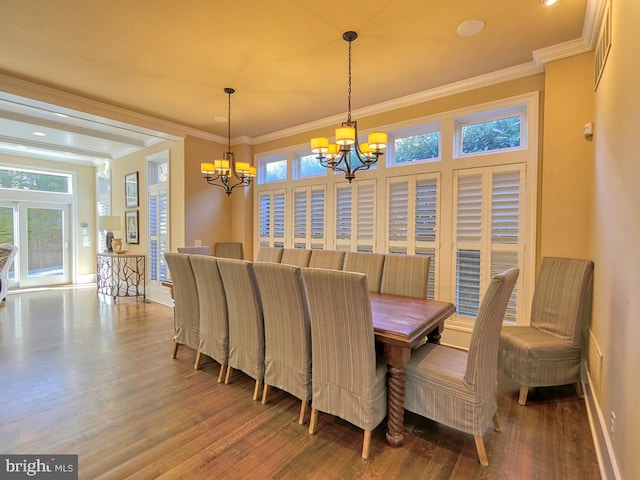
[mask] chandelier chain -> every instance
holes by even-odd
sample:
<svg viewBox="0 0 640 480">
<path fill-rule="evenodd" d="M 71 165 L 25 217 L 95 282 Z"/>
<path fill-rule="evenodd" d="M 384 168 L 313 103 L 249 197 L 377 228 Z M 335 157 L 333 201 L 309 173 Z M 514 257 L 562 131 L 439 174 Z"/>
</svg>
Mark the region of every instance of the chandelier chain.
<svg viewBox="0 0 640 480">
<path fill-rule="evenodd" d="M 352 40 L 349 40 L 348 45 L 348 103 L 348 117 L 347 119 L 350 124 L 351 121 L 351 105 L 352 83 Z"/>
<path fill-rule="evenodd" d="M 228 150 L 230 153 L 231 149 L 231 123 L 230 119 L 231 113 L 231 93 L 228 93 L 228 119 L 227 117 L 228 125 Z"/>
</svg>

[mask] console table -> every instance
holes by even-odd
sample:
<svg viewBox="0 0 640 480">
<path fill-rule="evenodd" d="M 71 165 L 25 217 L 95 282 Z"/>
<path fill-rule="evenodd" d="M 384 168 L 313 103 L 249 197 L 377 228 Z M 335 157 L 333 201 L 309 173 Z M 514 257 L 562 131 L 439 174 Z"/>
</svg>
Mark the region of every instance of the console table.
<svg viewBox="0 0 640 480">
<path fill-rule="evenodd" d="M 97 293 L 112 296 L 115 302 L 117 297 L 139 297 L 146 298 L 145 279 L 145 255 L 136 254 L 99 253 L 97 256 Z"/>
</svg>

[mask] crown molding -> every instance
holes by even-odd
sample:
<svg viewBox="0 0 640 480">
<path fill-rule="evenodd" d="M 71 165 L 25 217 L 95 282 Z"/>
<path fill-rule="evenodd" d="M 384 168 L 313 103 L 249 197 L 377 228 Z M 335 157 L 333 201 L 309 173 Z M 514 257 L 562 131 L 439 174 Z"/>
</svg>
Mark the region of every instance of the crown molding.
<svg viewBox="0 0 640 480">
<path fill-rule="evenodd" d="M 227 138 L 190 127 L 112 105 L 71 93 L 11 76 L 0 72 L 0 85 L 2 85 L 2 91 L 32 100 L 37 103 L 53 105 L 66 109 L 70 109 L 74 115 L 87 120 L 96 120 L 91 117 L 100 117 L 99 120 L 109 119 L 110 125 L 126 129 L 130 129 L 165 140 L 174 140 L 182 139 L 189 135 L 218 142 L 225 143 Z"/>
<path fill-rule="evenodd" d="M 362 108 L 353 111 L 352 116 L 361 118 L 383 113 L 405 107 L 413 106 L 418 104 L 484 87 L 509 81 L 544 72 L 539 63 L 533 61 L 528 63 L 492 72 L 449 84 Z M 344 121 L 344 114 L 339 114 L 260 136 L 254 137 L 252 143 L 258 144 L 307 132 L 315 129 L 324 128 Z"/>
</svg>

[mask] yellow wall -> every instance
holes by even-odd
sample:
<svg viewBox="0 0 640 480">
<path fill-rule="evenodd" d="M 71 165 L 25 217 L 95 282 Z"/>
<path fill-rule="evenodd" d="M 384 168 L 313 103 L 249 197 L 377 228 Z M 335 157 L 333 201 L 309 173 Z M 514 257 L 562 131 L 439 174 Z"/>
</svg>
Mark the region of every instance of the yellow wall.
<svg viewBox="0 0 640 480">
<path fill-rule="evenodd" d="M 540 234 L 539 256 L 556 256 L 589 259 L 591 195 L 593 185 L 593 172 L 594 150 L 592 139 L 584 136 L 584 123 L 594 122 L 593 91 L 593 54 L 589 53 L 550 63 L 545 67 L 545 89 L 541 178 Z"/>
<path fill-rule="evenodd" d="M 620 478 L 629 479 L 640 478 L 640 411 L 638 404 L 640 397 L 640 296 L 638 286 L 640 282 L 640 187 L 640 162 L 638 154 L 638 126 L 640 122 L 640 92 L 637 85 L 640 74 L 640 32 L 637 27 L 640 17 L 640 3 L 636 0 L 614 0 L 612 7 L 612 45 L 603 75 L 595 95 L 595 168 L 593 193 L 592 252 L 595 263 L 594 304 L 592 326 L 593 335 L 603 355 L 601 387 L 597 394 L 603 417 L 608 425 L 611 412 L 615 412 L 616 418 L 614 436 L 606 429 L 620 472 Z"/>
<path fill-rule="evenodd" d="M 118 159 L 111 162 L 111 215 L 120 216 L 122 221 L 123 228 L 122 232 L 114 232 L 114 236 L 123 238 L 123 244 L 125 249 L 132 253 L 146 254 L 148 250 L 147 240 L 148 222 L 147 173 L 147 166 L 146 157 L 165 150 L 169 150 L 170 166 L 171 170 L 170 179 L 170 219 L 171 227 L 170 248 L 174 245 L 181 246 L 184 242 L 184 196 L 183 179 L 184 165 L 183 142 L 165 141 L 136 153 Z M 137 209 L 139 213 L 139 244 L 128 245 L 124 243 L 125 236 L 124 225 L 125 211 L 134 211 L 134 207 L 127 209 L 125 205 L 124 176 L 137 170 L 139 177 L 139 205 Z"/>
<path fill-rule="evenodd" d="M 194 245 L 195 240 L 200 240 L 203 245 L 214 247 L 216 242 L 243 242 L 245 257 L 249 258 L 253 243 L 252 214 L 253 210 L 252 197 L 252 188 L 236 187 L 229 198 L 222 188 L 210 185 L 203 178 L 200 171 L 201 162 L 222 158 L 223 152 L 227 150 L 227 145 L 199 138 L 188 136 L 185 141 L 185 169 L 184 173 L 185 193 L 185 241 L 184 245 Z M 252 148 L 248 145 L 233 145 L 232 149 L 237 161 L 246 161 L 252 164 Z M 174 245 L 174 249 L 183 245 Z"/>
<path fill-rule="evenodd" d="M 199 138 L 188 136 L 185 140 L 185 210 L 184 214 L 185 222 L 185 245 L 194 245 L 195 240 L 200 240 L 202 244 L 213 247 L 217 241 L 226 241 L 231 227 L 231 199 L 226 196 L 222 188 L 207 185 L 200 172 L 200 163 L 220 158 L 227 147 L 222 144 Z M 174 245 L 172 251 L 177 248 L 184 245 Z"/>
</svg>

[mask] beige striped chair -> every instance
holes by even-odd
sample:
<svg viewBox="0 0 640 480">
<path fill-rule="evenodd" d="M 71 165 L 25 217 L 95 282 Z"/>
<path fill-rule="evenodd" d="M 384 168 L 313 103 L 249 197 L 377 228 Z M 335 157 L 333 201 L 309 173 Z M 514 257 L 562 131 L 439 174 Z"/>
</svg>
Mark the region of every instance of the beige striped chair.
<svg viewBox="0 0 640 480">
<path fill-rule="evenodd" d="M 313 249 L 311 255 L 309 262 L 309 267 L 337 270 L 343 270 L 345 251 L 325 250 L 319 250 Z"/>
<path fill-rule="evenodd" d="M 215 244 L 215 256 L 222 258 L 228 258 L 243 259 L 243 244 L 240 242 L 219 242 Z"/>
<path fill-rule="evenodd" d="M 489 465 L 483 439 L 483 434 L 493 421 L 495 429 L 499 430 L 496 413 L 496 389 L 498 346 L 502 324 L 508 302 L 519 273 L 518 269 L 511 269 L 493 277 L 482 300 L 474 326 L 468 352 L 449 347 L 429 343 L 414 351 L 406 369 L 405 409 L 458 430 L 474 435 L 475 442 L 480 462 L 484 466 Z"/>
<path fill-rule="evenodd" d="M 190 246 L 188 247 L 178 247 L 177 249 L 178 253 L 192 254 L 203 255 L 211 255 L 211 246 Z"/>
<path fill-rule="evenodd" d="M 384 262 L 385 258 L 384 254 L 356 252 L 347 252 L 345 256 L 343 270 L 353 272 L 366 273 L 369 290 L 371 292 L 380 292 L 380 288 Z"/>
<path fill-rule="evenodd" d="M 520 385 L 519 404 L 525 406 L 529 388 L 570 384 L 575 383 L 578 395 L 582 396 L 580 376 L 581 347 L 585 324 L 590 313 L 594 264 L 590 261 L 566 258 L 546 257 L 542 263 L 535 287 L 531 313 L 530 326 L 504 326 L 501 335 L 499 361 L 500 370 Z"/>
<path fill-rule="evenodd" d="M 229 348 L 229 332 L 226 299 L 222 281 L 218 268 L 216 257 L 201 255 L 191 255 L 190 260 L 197 287 L 199 303 L 199 341 L 198 350 L 194 367 L 198 369 L 202 353 L 221 364 L 218 382 L 222 382 L 225 376 L 228 362 Z"/>
<path fill-rule="evenodd" d="M 309 266 L 309 262 L 311 254 L 311 250 L 306 249 L 288 248 L 283 249 L 282 257 L 280 263 L 284 264 L 297 266 L 301 267 L 305 267 Z"/>
<path fill-rule="evenodd" d="M 257 401 L 264 377 L 264 329 L 262 305 L 253 267 L 253 263 L 243 260 L 218 258 L 217 262 L 219 271 L 222 279 L 227 303 L 229 326 L 229 365 L 224 383 L 229 383 L 233 368 L 240 370 L 252 378 L 256 380 L 253 399 Z"/>
<path fill-rule="evenodd" d="M 283 248 L 267 247 L 260 247 L 257 255 L 256 262 L 265 262 L 280 263 L 282 256 L 283 252 Z"/>
<path fill-rule="evenodd" d="M 301 270 L 298 266 L 270 263 L 254 263 L 254 269 L 259 288 L 263 306 L 265 341 L 265 373 L 262 403 L 266 403 L 270 386 L 284 390 L 301 400 L 299 423 L 303 424 L 308 403 L 311 399 L 311 338 L 308 305 Z"/>
<path fill-rule="evenodd" d="M 410 255 L 388 254 L 385 257 L 382 275 L 380 291 L 382 293 L 392 294 L 420 298 L 426 298 L 427 294 L 427 288 L 431 257 L 424 255 Z"/>
<path fill-rule="evenodd" d="M 168 252 L 165 256 L 165 260 L 170 272 L 173 284 L 174 310 L 174 339 L 175 345 L 172 358 L 176 358 L 180 344 L 184 345 L 197 351 L 199 347 L 199 301 L 195 279 L 188 254 Z"/>
<path fill-rule="evenodd" d="M 314 434 L 319 411 L 338 416 L 364 430 L 362 457 L 366 459 L 369 455 L 372 430 L 385 418 L 387 408 L 386 379 L 387 367 L 383 360 L 376 358 L 376 353 L 370 300 L 365 274 L 323 269 L 304 268 L 303 275 L 308 298 L 311 326 L 312 352 L 312 408 L 309 432 Z"/>
</svg>

